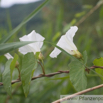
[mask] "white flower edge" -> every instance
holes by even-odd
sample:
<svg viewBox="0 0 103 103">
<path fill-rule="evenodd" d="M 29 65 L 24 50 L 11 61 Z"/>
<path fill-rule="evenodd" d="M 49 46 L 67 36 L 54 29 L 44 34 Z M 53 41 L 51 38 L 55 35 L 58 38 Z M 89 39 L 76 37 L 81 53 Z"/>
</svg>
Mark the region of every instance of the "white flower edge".
<svg viewBox="0 0 103 103">
<path fill-rule="evenodd" d="M 8 60 L 14 57 L 12 56 L 8 53 L 7 53 L 3 55 L 8 59 Z"/>
<path fill-rule="evenodd" d="M 22 36 L 24 37 L 19 38 L 21 42 L 22 41 L 35 41 L 35 42 L 24 46 L 19 48 L 19 52 L 23 54 L 27 54 L 29 52 L 33 52 L 35 55 L 36 52 L 40 52 L 42 50 L 40 50 L 43 45 L 43 42 L 45 38 L 38 33 L 34 32 L 36 31 L 34 29 L 32 32 L 27 35 Z"/>
<path fill-rule="evenodd" d="M 77 48 L 73 42 L 73 36 L 74 38 L 76 31 L 77 33 L 78 27 L 76 26 L 72 26 L 66 33 L 65 35 L 61 36 L 60 40 L 58 41 L 57 46 L 61 47 L 63 49 L 70 54 L 76 56 L 80 56 L 80 54 L 78 50 L 77 49 Z M 57 56 L 61 53 L 61 49 L 60 51 L 59 49 L 55 47 L 55 49 L 51 52 L 50 57 L 53 58 L 57 58 Z"/>
</svg>

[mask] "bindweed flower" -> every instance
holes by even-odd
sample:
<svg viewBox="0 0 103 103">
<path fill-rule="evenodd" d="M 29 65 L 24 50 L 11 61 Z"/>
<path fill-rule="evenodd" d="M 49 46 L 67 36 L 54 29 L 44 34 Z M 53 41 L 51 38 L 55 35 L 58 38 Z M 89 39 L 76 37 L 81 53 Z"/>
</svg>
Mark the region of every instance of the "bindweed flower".
<svg viewBox="0 0 103 103">
<path fill-rule="evenodd" d="M 36 52 L 40 52 L 40 50 L 43 44 L 43 42 L 45 38 L 39 34 L 34 31 L 36 30 L 33 30 L 30 34 L 26 35 L 22 36 L 24 37 L 19 38 L 21 42 L 22 41 L 35 41 L 35 42 L 24 46 L 19 48 L 19 52 L 22 52 L 20 53 L 25 54 L 29 52 L 33 52 L 35 55 Z"/>
<path fill-rule="evenodd" d="M 72 26 L 66 33 L 65 35 L 61 36 L 60 40 L 58 41 L 57 46 L 61 47 L 63 49 L 70 54 L 78 58 L 81 58 L 82 57 L 81 53 L 77 50 L 77 48 L 73 42 L 73 38 L 75 34 L 78 29 L 78 27 L 76 26 Z M 60 51 L 59 49 L 55 47 L 55 48 L 50 55 L 50 57 L 55 58 L 61 53 L 61 49 Z"/>
<path fill-rule="evenodd" d="M 8 53 L 4 54 L 4 55 L 8 60 L 12 58 L 14 58 Z"/>
</svg>

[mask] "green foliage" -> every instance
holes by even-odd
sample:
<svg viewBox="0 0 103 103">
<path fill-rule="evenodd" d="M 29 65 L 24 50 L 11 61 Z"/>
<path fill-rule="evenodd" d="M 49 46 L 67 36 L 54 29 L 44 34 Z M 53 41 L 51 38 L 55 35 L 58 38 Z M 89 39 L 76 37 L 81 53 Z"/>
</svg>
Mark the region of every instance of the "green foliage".
<svg viewBox="0 0 103 103">
<path fill-rule="evenodd" d="M 88 64 L 87 63 L 88 55 L 87 57 L 87 52 L 85 50 L 83 53 L 83 57 L 84 65 Z"/>
<path fill-rule="evenodd" d="M 103 7 L 102 5 L 100 12 L 100 17 L 102 20 L 103 16 Z"/>
<path fill-rule="evenodd" d="M 78 13 L 76 13 L 75 17 L 80 17 L 84 15 L 85 13 L 85 11 Z"/>
<path fill-rule="evenodd" d="M 10 66 L 11 72 L 11 77 L 12 79 L 12 74 L 14 69 L 17 64 L 16 65 L 18 57 L 18 56 L 19 55 L 15 54 Z"/>
<path fill-rule="evenodd" d="M 102 83 L 101 79 L 96 75 L 95 75 L 90 72 L 87 76 L 87 78 L 85 75 L 85 67 L 91 65 L 93 65 L 92 60 L 98 56 L 103 56 L 103 52 L 102 47 L 103 46 L 102 39 L 103 35 L 102 30 L 103 26 L 102 13 L 102 8 L 95 11 L 87 18 L 81 23 L 79 24 L 79 28 L 74 38 L 74 42 L 76 45 L 79 51 L 84 52 L 82 51 L 86 50 L 83 54 L 83 59 L 79 61 L 79 60 L 69 54 L 57 46 L 55 45 L 60 37 L 62 35 L 66 33 L 66 32 L 70 27 L 71 26 L 76 25 L 82 20 L 82 16 L 86 15 L 92 7 L 94 7 L 97 2 L 97 0 L 88 1 L 84 0 L 83 1 L 79 0 L 80 1 L 74 0 L 51 0 L 49 4 L 42 9 L 42 14 L 40 11 L 39 15 L 31 20 L 30 21 L 27 15 L 40 3 L 34 3 L 23 5 L 18 6 L 18 5 L 13 6 L 9 9 L 10 17 L 9 19 L 9 15 L 4 16 L 4 17 L 0 17 L 0 39 L 5 35 L 4 37 L 9 36 L 8 33 L 13 28 L 20 23 L 25 16 L 29 21 L 23 28 L 21 28 L 24 24 L 20 25 L 22 26 L 15 29 L 14 30 L 16 30 L 10 33 L 13 34 L 17 31 L 21 31 L 16 33 L 12 38 L 10 36 L 10 42 L 16 41 L 21 35 L 25 35 L 26 34 L 31 30 L 33 29 L 37 31 L 44 36 L 47 41 L 52 41 L 52 43 L 45 43 L 44 46 L 41 51 L 44 56 L 44 60 L 45 70 L 46 74 L 56 72 L 62 70 L 60 71 L 68 70 L 68 65 L 72 58 L 74 61 L 70 63 L 70 75 L 68 73 L 64 73 L 57 75 L 54 76 L 50 78 L 48 77 L 40 78 L 33 81 L 31 82 L 31 77 L 35 74 L 35 76 L 41 74 L 41 69 L 40 65 L 36 66 L 38 63 L 33 64 L 33 57 L 35 61 L 35 59 L 34 55 L 30 56 L 31 58 L 28 57 L 28 62 L 27 61 L 27 55 L 22 55 L 18 53 L 19 58 L 18 63 L 19 61 L 19 69 L 21 72 L 22 68 L 22 64 L 24 64 L 22 73 L 23 75 L 23 70 L 25 75 L 23 78 L 28 78 L 24 80 L 27 82 L 27 86 L 26 83 L 23 88 L 18 86 L 18 83 L 12 85 L 13 97 L 8 99 L 8 102 L 13 103 L 17 101 L 21 103 L 50 103 L 58 99 L 59 99 L 60 95 L 71 94 L 76 93 L 75 89 L 78 91 L 85 89 L 87 85 L 87 88 L 89 88 L 97 85 Z M 52 50 L 51 44 L 55 47 L 59 48 L 63 53 L 61 53 L 56 59 L 52 59 L 48 56 Z M 10 72 L 11 73 L 14 80 L 18 79 L 18 73 L 17 69 L 14 69 L 16 61 L 17 61 L 17 56 L 14 56 L 14 61 L 12 61 L 10 67 L 12 68 Z M 5 89 L 4 91 L 1 85 L 0 90 L 0 101 L 1 103 L 5 103 L 6 96 Z M 94 91 L 89 92 L 86 94 L 103 95 L 103 88 Z M 0 62 L 1 60 L 0 66 L 1 74 L 3 69 L 3 68 L 5 61 L 5 60 L 4 56 L 0 56 Z M 95 69 L 101 71 L 96 73 L 101 76 L 102 79 L 102 73 L 100 68 Z M 1 7 L 0 14 L 1 16 L 6 12 L 1 10 L 3 9 Z M 8 17 L 7 18 L 7 24 L 6 26 L 2 25 L 6 21 L 5 17 Z M 24 91 L 26 96 L 29 92 L 29 94 L 27 98 L 25 98 L 23 93 Z M 13 54 L 18 51 L 14 50 L 16 51 L 9 52 Z M 26 63 L 23 63 L 24 59 L 26 60 Z M 31 83 L 31 87 L 29 91 L 30 83 L 30 81 Z M 41 18 L 44 14 L 45 18 Z M 88 86 L 87 83 L 86 79 L 88 79 Z M 45 21 L 41 22 L 41 19 Z M 29 62 L 29 60 L 32 64 L 32 66 Z M 29 76 L 25 76 L 28 74 L 29 72 Z M 15 79 L 15 74 L 17 75 Z M 87 52 L 88 54 L 88 59 L 87 56 Z M 87 58 L 88 60 L 88 65 L 87 62 Z M 34 64 L 34 68 L 32 68 L 33 66 Z M 28 70 L 27 72 L 24 70 Z M 28 14 L 25 13 L 28 12 Z M 86 4 L 87 6 L 84 5 Z M 19 11 L 19 16 L 18 14 Z M 74 16 L 76 15 L 77 17 Z M 26 65 L 28 64 L 29 66 Z M 70 76 L 70 80 L 69 79 Z"/>
<path fill-rule="evenodd" d="M 37 62 L 35 56 L 34 58 L 34 54 L 33 53 L 29 53 L 23 56 L 25 57 L 22 58 L 22 62 L 21 66 L 20 73 L 22 84 L 22 85 L 24 92 L 25 96 L 27 97 L 27 96 L 29 92 L 30 84 L 32 76 L 33 73 L 31 72 L 34 71 L 35 66 L 37 66 L 36 63 Z"/>
<path fill-rule="evenodd" d="M 60 38 L 60 34 L 62 33 L 58 32 L 57 32 L 53 38 L 53 41 L 56 41 L 59 36 Z"/>
<path fill-rule="evenodd" d="M 10 74 L 11 70 L 10 72 L 10 67 L 12 60 L 13 59 L 10 59 L 6 62 L 4 71 L 2 75 L 3 84 L 5 89 L 7 93 L 11 96 L 11 91 L 12 93 L 11 86 L 11 72 Z"/>
<path fill-rule="evenodd" d="M 11 31 L 9 35 L 3 38 L 0 42 L 1 43 L 6 43 L 4 42 L 8 41 L 9 38 L 13 35 L 25 24 L 35 16 L 44 6 L 49 0 L 45 0 L 45 2 L 44 2 L 37 8 L 29 15 L 16 27 L 13 31 Z"/>
<path fill-rule="evenodd" d="M 78 20 L 74 19 L 68 24 L 64 26 L 66 27 L 63 28 L 63 33 L 67 32 L 71 25 L 74 25 L 77 21 Z"/>
<path fill-rule="evenodd" d="M 93 62 L 94 65 L 97 66 L 103 66 L 103 58 L 101 57 L 102 58 L 95 59 Z M 99 68 L 96 68 L 95 71 L 99 74 L 101 75 L 99 75 L 102 80 L 103 80 L 103 69 Z"/>
<path fill-rule="evenodd" d="M 70 70 L 70 79 L 74 87 L 77 91 L 80 91 L 86 89 L 87 83 L 87 79 L 85 73 L 85 68 L 84 64 L 80 63 L 82 62 L 76 61 L 72 61 L 69 65 L 71 69 Z"/>
<path fill-rule="evenodd" d="M 0 44 L 0 55 L 2 55 L 6 53 L 19 48 L 30 43 L 33 43 L 33 41 L 21 41 L 23 42 L 18 42 L 10 43 L 6 43 Z"/>
<path fill-rule="evenodd" d="M 2 78 L 2 76 L 1 67 L 0 69 L 0 82 Z M 0 66 L 1 66 L 1 65 L 0 64 Z"/>
</svg>

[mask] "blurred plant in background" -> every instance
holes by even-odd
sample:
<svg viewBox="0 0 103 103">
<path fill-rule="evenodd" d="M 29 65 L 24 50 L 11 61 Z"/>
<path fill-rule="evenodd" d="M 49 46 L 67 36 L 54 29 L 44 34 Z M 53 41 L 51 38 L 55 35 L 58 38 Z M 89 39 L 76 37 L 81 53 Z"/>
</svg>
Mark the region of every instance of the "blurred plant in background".
<svg viewBox="0 0 103 103">
<path fill-rule="evenodd" d="M 103 29 L 102 31 L 103 25 L 103 5 L 98 3 L 103 0 L 92 0 L 88 1 L 84 0 L 51 0 L 36 16 L 23 26 L 20 28 L 21 29 L 14 34 L 10 39 L 8 43 L 18 41 L 19 37 L 20 37 L 27 34 L 33 30 L 34 29 L 35 30 L 44 36 L 47 41 L 52 42 L 56 44 L 60 37 L 65 34 L 65 33 L 70 27 L 71 26 L 76 25 L 80 28 L 79 29 L 74 39 L 74 42 L 81 53 L 86 50 L 88 55 L 88 60 L 87 64 L 90 66 L 94 65 L 93 64 L 92 62 L 95 58 L 99 57 L 103 57 Z M 45 78 L 40 78 L 31 82 L 30 89 L 29 93 L 27 98 L 25 98 L 21 84 L 22 83 L 16 83 L 12 85 L 12 98 L 6 94 L 3 86 L 0 86 L 0 103 L 13 103 L 17 102 L 22 103 L 50 103 L 61 97 L 59 95 L 72 94 L 76 92 L 70 80 L 70 78 L 68 74 L 59 74 L 61 75 L 57 75 L 50 78 L 44 77 Z M 9 34 L 8 33 L 14 29 L 17 25 L 21 23 L 22 20 L 36 8 L 39 4 L 43 3 L 43 1 L 39 1 L 39 2 L 23 5 L 15 5 L 10 8 L 0 8 L 0 39 L 1 39 Z M 45 70 L 46 74 L 59 71 L 60 70 L 68 70 L 70 69 L 68 65 L 70 62 L 70 58 L 64 53 L 61 54 L 55 59 L 50 58 L 49 56 L 54 47 L 48 43 L 44 42 L 44 45 L 41 51 L 45 58 L 44 59 Z M 96 73 L 91 72 L 91 74 L 87 74 L 87 79 L 88 83 L 87 88 L 103 83 L 102 79 L 99 78 Z M 4 70 L 4 65 L 7 60 L 6 60 L 4 56 L 0 56 L 0 80 L 2 83 L 2 78 L 1 76 Z M 89 96 L 89 94 L 98 95 L 103 95 L 103 88 L 87 93 Z M 38 76 L 37 75 L 42 73 L 42 70 L 40 66 L 34 71 L 34 76 Z M 17 68 L 16 70 L 15 68 L 13 74 L 12 79 L 14 80 L 18 78 Z M 20 55 L 17 50 L 16 50 L 9 52 L 14 55 L 16 52 Z M 88 14 L 90 10 L 94 10 L 90 15 L 86 17 Z M 83 19 L 81 18 L 85 18 L 84 19 L 83 23 L 79 21 Z"/>
</svg>

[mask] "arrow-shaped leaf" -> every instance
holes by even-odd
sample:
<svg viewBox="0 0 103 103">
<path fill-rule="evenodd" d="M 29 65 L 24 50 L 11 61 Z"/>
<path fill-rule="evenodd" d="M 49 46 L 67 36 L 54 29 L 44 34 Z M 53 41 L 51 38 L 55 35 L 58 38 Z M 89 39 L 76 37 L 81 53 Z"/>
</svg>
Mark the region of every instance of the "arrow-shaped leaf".
<svg viewBox="0 0 103 103">
<path fill-rule="evenodd" d="M 21 75 L 21 79 L 24 92 L 24 93 L 27 98 L 28 92 L 29 94 L 29 89 L 32 76 L 32 72 L 35 67 L 36 65 L 37 67 L 36 62 L 37 62 L 35 57 L 33 53 L 29 53 L 25 55 L 24 56 L 22 59 L 22 61 L 21 65 L 22 65 L 20 70 L 22 71 L 20 71 Z"/>
</svg>

